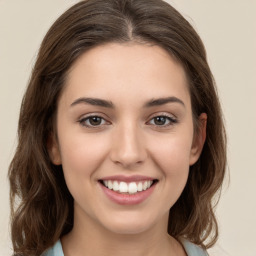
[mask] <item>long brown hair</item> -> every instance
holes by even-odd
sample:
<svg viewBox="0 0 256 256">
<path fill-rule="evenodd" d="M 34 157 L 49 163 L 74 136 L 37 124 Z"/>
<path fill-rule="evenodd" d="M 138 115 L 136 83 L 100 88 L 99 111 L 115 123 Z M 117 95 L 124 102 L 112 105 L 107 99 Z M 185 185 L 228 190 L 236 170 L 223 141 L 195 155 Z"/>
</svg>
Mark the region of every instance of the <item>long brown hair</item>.
<svg viewBox="0 0 256 256">
<path fill-rule="evenodd" d="M 197 130 L 197 117 L 203 112 L 207 113 L 207 138 L 200 159 L 191 167 L 187 184 L 182 194 L 176 203 L 170 210 L 168 233 L 175 237 L 184 237 L 203 247 L 207 238 L 206 248 L 212 246 L 216 241 L 218 234 L 218 229 L 213 209 L 224 178 L 226 162 L 226 139 L 221 110 L 213 78 L 207 62 L 205 49 L 198 35 L 192 27 L 175 9 L 165 2 L 160 0 L 89 0 L 79 2 L 64 13 L 52 26 L 46 35 L 41 45 L 28 87 L 23 99 L 20 114 L 18 130 L 18 144 L 16 152 L 9 169 L 11 209 L 11 226 L 14 255 L 40 255 L 43 251 L 51 246 L 62 236 L 70 231 L 73 226 L 73 199 L 66 186 L 61 166 L 56 166 L 51 163 L 47 149 L 48 135 L 55 132 L 54 124 L 57 102 L 65 84 L 65 79 L 72 65 L 84 52 L 93 47 L 110 42 L 116 42 L 121 43 L 130 41 L 155 44 L 160 46 L 170 53 L 184 68 L 188 78 L 195 126 Z"/>
</svg>

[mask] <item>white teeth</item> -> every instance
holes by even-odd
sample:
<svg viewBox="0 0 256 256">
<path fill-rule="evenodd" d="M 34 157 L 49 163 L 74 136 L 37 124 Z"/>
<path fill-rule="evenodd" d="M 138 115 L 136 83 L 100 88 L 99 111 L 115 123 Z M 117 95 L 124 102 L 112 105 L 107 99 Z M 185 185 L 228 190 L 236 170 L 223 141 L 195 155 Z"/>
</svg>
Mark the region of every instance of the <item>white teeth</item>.
<svg viewBox="0 0 256 256">
<path fill-rule="evenodd" d="M 148 186 L 148 184 L 146 180 L 143 184 L 143 190 L 146 190 Z"/>
<path fill-rule="evenodd" d="M 107 181 L 108 184 L 107 185 L 109 189 L 113 189 L 113 185 L 112 181 Z"/>
<path fill-rule="evenodd" d="M 123 181 L 119 183 L 118 181 L 104 180 L 103 183 L 106 187 L 117 192 L 124 193 L 134 194 L 141 191 L 146 190 L 151 187 L 151 186 L 153 182 L 152 180 L 148 181 L 140 182 L 133 182 L 129 183 L 123 182 Z"/>
<path fill-rule="evenodd" d="M 114 181 L 113 184 L 113 189 L 114 191 L 118 191 L 119 189 L 119 185 L 117 181 Z"/>
<path fill-rule="evenodd" d="M 139 192 L 143 190 L 142 183 L 143 182 L 139 182 L 137 186 L 137 191 L 139 191 Z"/>
<path fill-rule="evenodd" d="M 130 195 L 131 194 L 137 193 L 137 186 L 135 182 L 131 182 L 133 183 L 129 183 L 128 190 Z"/>
<path fill-rule="evenodd" d="M 119 189 L 120 192 L 123 193 L 127 193 L 128 191 L 128 187 L 127 183 L 123 182 L 120 182 Z"/>
</svg>

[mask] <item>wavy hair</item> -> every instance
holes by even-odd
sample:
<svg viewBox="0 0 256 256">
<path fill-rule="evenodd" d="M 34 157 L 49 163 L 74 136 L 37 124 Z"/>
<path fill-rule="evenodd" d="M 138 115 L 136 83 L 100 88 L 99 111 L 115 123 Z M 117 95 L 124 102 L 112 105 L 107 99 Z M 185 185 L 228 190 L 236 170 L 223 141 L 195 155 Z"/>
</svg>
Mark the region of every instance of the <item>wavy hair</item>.
<svg viewBox="0 0 256 256">
<path fill-rule="evenodd" d="M 182 65 L 188 78 L 194 122 L 196 131 L 198 116 L 203 112 L 207 113 L 207 134 L 205 144 L 200 158 L 190 169 L 188 181 L 182 194 L 170 211 L 168 229 L 168 233 L 176 238 L 183 237 L 203 247 L 209 248 L 216 242 L 218 235 L 218 228 L 214 212 L 216 197 L 221 188 L 225 174 L 226 160 L 226 139 L 222 113 L 213 77 L 207 62 L 206 53 L 201 39 L 192 27 L 179 12 L 162 0 L 88 0 L 77 3 L 58 18 L 49 30 L 42 42 L 21 107 L 18 128 L 18 143 L 16 152 L 9 168 L 11 212 L 11 229 L 14 255 L 25 256 L 39 255 L 72 229 L 73 225 L 73 199 L 66 186 L 61 166 L 56 166 L 51 163 L 47 148 L 48 135 L 55 132 L 55 117 L 58 100 L 63 89 L 68 72 L 76 60 L 86 51 L 96 46 L 112 42 L 122 43 L 130 41 L 158 45 L 164 49 Z"/>
</svg>

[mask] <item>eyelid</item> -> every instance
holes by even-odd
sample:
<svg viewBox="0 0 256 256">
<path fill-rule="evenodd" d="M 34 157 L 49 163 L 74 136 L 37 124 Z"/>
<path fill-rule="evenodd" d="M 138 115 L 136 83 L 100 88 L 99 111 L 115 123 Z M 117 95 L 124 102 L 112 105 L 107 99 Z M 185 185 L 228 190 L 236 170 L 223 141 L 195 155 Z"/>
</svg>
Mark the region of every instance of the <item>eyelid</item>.
<svg viewBox="0 0 256 256">
<path fill-rule="evenodd" d="M 84 114 L 80 115 L 77 119 L 79 122 L 79 120 L 87 118 L 96 116 L 99 117 L 103 118 L 104 119 L 109 119 L 109 118 L 105 113 L 99 112 L 91 112 Z"/>
<path fill-rule="evenodd" d="M 170 123 L 166 125 L 155 125 L 151 124 L 153 126 L 155 126 L 161 128 L 165 128 L 169 126 L 171 126 L 179 122 L 178 121 L 178 120 L 176 116 L 172 114 L 164 112 L 158 112 L 153 114 L 147 119 L 150 120 L 145 123 L 148 124 L 149 124 L 149 122 L 153 119 L 157 117 L 165 117 L 169 119 Z"/>
<path fill-rule="evenodd" d="M 167 117 L 173 120 L 177 120 L 177 116 L 173 114 L 165 112 L 156 112 L 152 114 L 151 114 L 148 119 L 150 119 L 150 120 L 155 117 L 162 116 Z"/>
</svg>

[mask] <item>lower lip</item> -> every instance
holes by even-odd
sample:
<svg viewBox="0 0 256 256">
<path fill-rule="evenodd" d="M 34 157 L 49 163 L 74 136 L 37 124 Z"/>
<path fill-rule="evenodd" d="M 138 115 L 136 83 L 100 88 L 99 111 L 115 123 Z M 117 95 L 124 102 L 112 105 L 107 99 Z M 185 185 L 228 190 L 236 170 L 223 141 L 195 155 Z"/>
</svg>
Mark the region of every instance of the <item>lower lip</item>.
<svg viewBox="0 0 256 256">
<path fill-rule="evenodd" d="M 134 205 L 139 204 L 146 200 L 152 193 L 154 190 L 156 184 L 153 184 L 149 189 L 139 192 L 138 192 L 135 194 L 122 194 L 109 189 L 99 182 L 99 183 L 101 186 L 103 191 L 108 198 L 112 201 L 118 204 L 123 205 Z"/>
</svg>

